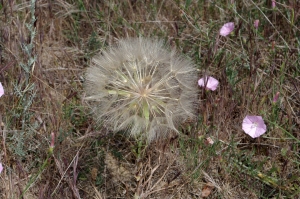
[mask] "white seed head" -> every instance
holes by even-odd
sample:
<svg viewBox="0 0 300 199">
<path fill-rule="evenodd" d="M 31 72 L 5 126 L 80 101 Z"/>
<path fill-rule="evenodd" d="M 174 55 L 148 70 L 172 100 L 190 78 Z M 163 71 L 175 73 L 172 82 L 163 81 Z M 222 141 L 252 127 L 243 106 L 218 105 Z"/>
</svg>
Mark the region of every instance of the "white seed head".
<svg viewBox="0 0 300 199">
<path fill-rule="evenodd" d="M 115 132 L 123 130 L 128 132 L 133 136 L 141 136 L 151 141 L 166 136 L 172 132 L 178 132 L 177 128 L 188 118 L 192 118 L 195 116 L 197 97 L 197 82 L 198 76 L 195 67 L 192 62 L 184 58 L 175 52 L 167 50 L 162 42 L 154 39 L 138 38 L 132 38 L 119 41 L 117 46 L 112 47 L 93 58 L 90 66 L 87 70 L 85 86 L 86 98 L 89 102 L 98 121 Z"/>
</svg>

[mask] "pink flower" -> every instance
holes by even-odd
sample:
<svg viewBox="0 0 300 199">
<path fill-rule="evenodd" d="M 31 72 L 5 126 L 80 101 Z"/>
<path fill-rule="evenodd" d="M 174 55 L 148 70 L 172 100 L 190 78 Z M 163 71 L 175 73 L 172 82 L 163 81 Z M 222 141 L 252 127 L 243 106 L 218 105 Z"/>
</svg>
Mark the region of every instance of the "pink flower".
<svg viewBox="0 0 300 199">
<path fill-rule="evenodd" d="M 4 96 L 4 89 L 1 83 L 0 84 L 0 98 L 3 94 Z"/>
<path fill-rule="evenodd" d="M 0 165 L 0 174 L 3 170 L 3 167 L 1 162 Z"/>
<path fill-rule="evenodd" d="M 254 21 L 254 27 L 257 29 L 259 25 L 259 21 L 260 22 L 258 19 Z"/>
<path fill-rule="evenodd" d="M 272 8 L 273 10 L 276 6 L 276 1 L 274 0 L 272 0 Z"/>
<path fill-rule="evenodd" d="M 266 132 L 266 126 L 261 116 L 249 116 L 247 115 L 244 119 L 243 121 L 242 128 L 245 132 L 245 133 L 249 135 L 253 138 L 259 137 L 260 136 Z"/>
<path fill-rule="evenodd" d="M 231 33 L 233 31 L 234 27 L 234 22 L 230 22 L 225 24 L 224 24 L 220 30 L 220 35 L 225 37 Z"/>
<path fill-rule="evenodd" d="M 204 78 L 202 78 L 198 80 L 198 84 L 200 87 L 204 87 L 209 90 L 213 90 L 212 91 L 216 90 L 219 83 L 219 81 L 214 78 L 209 76 L 208 78 L 207 76 Z"/>
<path fill-rule="evenodd" d="M 273 99 L 273 103 L 276 103 L 277 102 L 279 98 L 280 92 L 277 92 L 274 97 Z"/>
</svg>

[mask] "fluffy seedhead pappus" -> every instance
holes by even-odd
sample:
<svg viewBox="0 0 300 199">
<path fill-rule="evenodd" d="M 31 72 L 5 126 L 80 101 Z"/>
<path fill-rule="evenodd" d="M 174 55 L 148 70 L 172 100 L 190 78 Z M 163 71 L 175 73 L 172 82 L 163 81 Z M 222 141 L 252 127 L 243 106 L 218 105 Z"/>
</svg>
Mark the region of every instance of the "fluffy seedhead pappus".
<svg viewBox="0 0 300 199">
<path fill-rule="evenodd" d="M 120 40 L 117 45 L 110 48 L 93 57 L 91 64 L 87 71 L 85 85 L 86 98 L 91 106 L 98 123 L 104 125 L 115 132 L 123 130 L 130 133 L 130 135 L 146 138 L 150 141 L 167 136 L 172 132 L 178 132 L 178 128 L 186 119 L 194 117 L 197 109 L 197 80 L 198 76 L 195 67 L 191 61 L 181 56 L 174 51 L 169 51 L 161 41 L 153 39 L 143 38 L 133 38 Z"/>
</svg>

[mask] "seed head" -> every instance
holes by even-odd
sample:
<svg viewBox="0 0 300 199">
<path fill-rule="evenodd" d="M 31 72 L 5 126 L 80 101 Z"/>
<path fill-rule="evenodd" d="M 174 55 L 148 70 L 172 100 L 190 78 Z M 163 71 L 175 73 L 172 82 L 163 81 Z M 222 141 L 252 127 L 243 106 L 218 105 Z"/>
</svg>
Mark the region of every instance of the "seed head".
<svg viewBox="0 0 300 199">
<path fill-rule="evenodd" d="M 187 119 L 195 116 L 197 96 L 197 73 L 194 65 L 188 60 L 179 55 L 174 51 L 167 50 L 162 42 L 154 39 L 138 38 L 132 38 L 119 41 L 117 46 L 112 47 L 95 56 L 91 61 L 91 65 L 87 70 L 85 86 L 86 96 L 85 100 L 89 100 L 97 121 L 114 131 L 119 131 L 124 130 L 128 132 L 133 136 L 142 136 L 150 141 L 167 135 L 172 132 L 178 132 L 177 127 Z"/>
</svg>

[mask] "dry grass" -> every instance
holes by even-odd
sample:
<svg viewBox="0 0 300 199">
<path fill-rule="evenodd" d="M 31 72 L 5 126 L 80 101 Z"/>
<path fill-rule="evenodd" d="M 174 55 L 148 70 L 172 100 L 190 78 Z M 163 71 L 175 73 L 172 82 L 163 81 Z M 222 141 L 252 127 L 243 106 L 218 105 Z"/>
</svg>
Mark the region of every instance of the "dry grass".
<svg viewBox="0 0 300 199">
<path fill-rule="evenodd" d="M 31 32 L 27 29 L 26 24 L 30 23 L 30 2 L 23 0 L 17 1 L 0 1 L 0 81 L 5 89 L 5 94 L 0 100 L 1 132 L 0 141 L 0 161 L 4 166 L 4 171 L 0 175 L 0 197 L 5 199 L 66 198 L 202 198 L 204 191 L 211 190 L 207 198 L 299 198 L 300 157 L 299 153 L 300 133 L 300 95 L 299 30 L 300 4 L 297 0 L 277 1 L 277 9 L 271 9 L 271 1 L 202 1 L 178 0 L 148 1 L 129 0 L 91 1 L 85 0 L 51 1 L 41 0 L 36 3 L 36 31 L 32 54 L 25 54 L 20 45 L 29 44 Z M 151 37 L 162 40 L 171 47 L 191 58 L 197 66 L 200 76 L 211 75 L 220 81 L 220 87 L 214 92 L 207 92 L 199 88 L 196 92 L 200 92 L 197 122 L 187 122 L 181 127 L 179 136 L 153 142 L 149 146 L 128 137 L 122 132 L 114 134 L 104 127 L 97 128 L 97 124 L 92 118 L 88 105 L 83 100 L 84 93 L 82 85 L 85 80 L 85 72 L 90 63 L 91 58 L 101 50 L 116 43 L 119 39 L 138 36 Z M 252 139 L 242 131 L 241 123 L 245 115 L 262 115 L 269 131 L 260 138 Z M 233 20 L 236 25 L 233 36 L 223 37 L 218 36 L 219 28 L 225 23 Z M 27 62 L 33 55 L 38 58 L 28 74 L 20 65 Z M 56 134 L 54 153 L 47 159 L 51 132 Z M 276 92 L 280 92 L 279 102 L 275 105 L 272 100 Z M 260 25 L 257 30 L 252 26 L 255 19 L 260 19 Z M 206 138 L 212 139 L 214 143 L 210 144 Z M 21 196 L 28 185 L 28 190 Z"/>
</svg>

